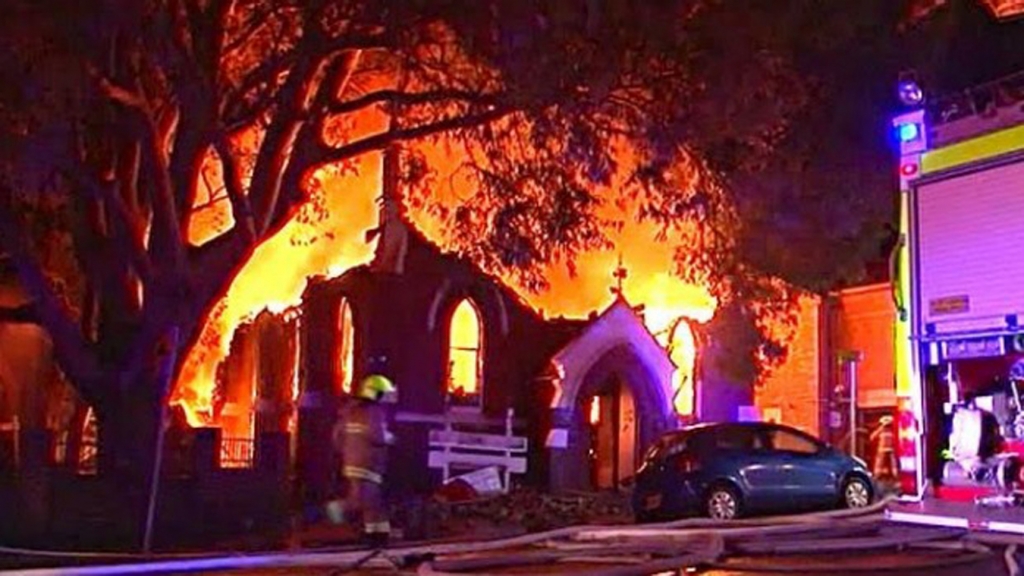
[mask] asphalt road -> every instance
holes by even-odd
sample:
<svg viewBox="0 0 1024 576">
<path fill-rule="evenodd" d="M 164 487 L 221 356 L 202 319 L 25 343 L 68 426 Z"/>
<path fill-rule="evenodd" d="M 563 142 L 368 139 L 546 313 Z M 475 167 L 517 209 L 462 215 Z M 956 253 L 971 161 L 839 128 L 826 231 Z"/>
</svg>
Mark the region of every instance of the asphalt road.
<svg viewBox="0 0 1024 576">
<path fill-rule="evenodd" d="M 780 553 L 752 556 L 736 552 L 736 543 L 720 567 L 707 567 L 685 573 L 712 576 L 819 574 L 882 574 L 954 576 L 993 576 L 1010 574 L 1004 556 L 1005 546 L 988 544 L 990 551 L 986 554 L 959 550 L 919 548 L 935 544 L 918 544 L 898 549 L 895 545 L 875 550 L 858 552 L 842 551 L 840 542 L 864 542 L 864 534 L 852 534 L 846 540 L 832 536 L 825 540 L 819 540 L 820 535 L 810 534 L 795 538 L 791 536 L 778 540 L 759 538 L 740 541 L 740 546 L 772 545 L 780 542 L 785 545 L 833 546 L 836 551 L 807 554 Z M 392 553 L 386 550 L 373 560 L 378 568 L 354 568 L 346 565 L 294 566 L 288 568 L 219 570 L 197 573 L 266 576 L 302 574 L 332 576 L 343 574 L 371 575 L 396 574 L 486 574 L 493 576 L 504 574 L 558 574 L 600 576 L 610 569 L 619 569 L 631 566 L 629 562 L 599 562 L 573 563 L 550 561 L 512 568 L 483 567 L 470 570 L 457 570 L 442 562 L 456 557 L 448 555 L 432 566 L 433 572 L 420 565 L 395 567 L 386 560 Z M 936 541 L 951 543 L 958 541 L 962 535 L 947 530 L 886 524 L 871 537 L 888 538 L 898 534 L 920 542 Z M 0 557 L 0 570 L 21 568 L 54 566 L 55 562 L 23 562 L 26 558 Z M 603 553 L 617 555 L 619 560 L 629 556 L 628 544 L 610 543 L 601 546 Z M 531 552 L 538 553 L 537 549 L 516 549 L 485 553 L 489 557 L 507 557 Z M 680 571 L 650 572 L 667 576 Z M 1024 543 L 1020 559 L 1024 564 Z M 552 553 L 549 547 L 538 552 Z M 632 557 L 640 561 L 634 550 Z"/>
<path fill-rule="evenodd" d="M 729 563 L 743 564 L 741 569 L 705 568 L 685 573 L 706 576 L 748 576 L 755 574 L 767 576 L 818 575 L 833 575 L 898 574 L 903 576 L 997 576 L 1010 574 L 1000 548 L 987 558 L 967 563 L 956 563 L 958 555 L 891 551 L 871 554 L 837 554 L 785 557 L 729 559 Z M 343 574 L 366 576 L 381 576 L 387 574 L 453 574 L 446 571 L 419 571 L 414 567 L 399 570 L 382 568 L 349 570 L 340 567 L 235 571 L 230 573 L 257 576 L 281 576 L 300 573 L 315 576 L 336 576 Z M 463 573 L 493 576 L 504 574 L 524 574 L 553 575 L 557 574 L 597 576 L 602 570 L 614 567 L 610 565 L 597 565 L 548 564 L 501 570 L 491 570 Z M 684 573 L 678 571 L 654 572 L 658 576 L 667 576 Z M 915 568 L 908 567 L 917 562 L 930 562 L 932 566 Z"/>
<path fill-rule="evenodd" d="M 781 575 L 803 574 L 808 575 L 897 574 L 911 576 L 994 576 L 1010 574 L 1004 556 L 1005 546 L 988 545 L 989 553 L 929 548 L 934 545 L 926 542 L 901 549 L 893 546 L 882 549 L 863 552 L 830 552 L 798 555 L 784 554 L 749 556 L 729 554 L 724 567 L 708 567 L 684 573 L 711 576 L 736 576 L 754 574 Z M 593 563 L 577 564 L 548 562 L 541 564 L 505 569 L 484 568 L 460 573 L 496 576 L 502 574 L 557 574 L 598 576 L 609 568 L 630 566 L 626 564 Z M 881 535 L 907 534 L 920 541 L 928 541 L 930 537 L 949 543 L 960 540 L 949 530 L 893 525 L 886 525 Z M 347 570 L 342 566 L 302 572 L 310 574 L 354 574 L 367 575 L 396 574 L 394 569 L 363 569 Z M 296 572 L 284 570 L 247 571 L 247 574 L 275 575 Z M 432 574 L 426 570 L 417 571 L 417 567 L 409 567 L 397 573 L 416 574 Z M 444 566 L 438 564 L 433 574 L 451 574 L 456 570 L 444 570 Z M 678 571 L 652 572 L 659 575 L 683 574 Z M 507 554 L 517 554 L 522 551 L 508 551 Z M 851 536 L 851 541 L 857 540 L 857 536 Z"/>
</svg>

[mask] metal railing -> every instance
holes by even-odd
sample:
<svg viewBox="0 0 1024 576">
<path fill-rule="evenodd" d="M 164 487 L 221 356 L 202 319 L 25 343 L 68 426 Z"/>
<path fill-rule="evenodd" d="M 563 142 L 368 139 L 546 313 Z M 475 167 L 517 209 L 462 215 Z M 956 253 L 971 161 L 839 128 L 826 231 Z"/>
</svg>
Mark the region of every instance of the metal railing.
<svg viewBox="0 0 1024 576">
<path fill-rule="evenodd" d="M 237 469 L 252 468 L 254 463 L 255 441 L 251 438 L 221 438 L 219 464 L 221 468 L 232 469 Z"/>
<path fill-rule="evenodd" d="M 1019 72 L 999 79 L 964 90 L 938 96 L 927 103 L 929 123 L 935 127 L 971 116 L 991 113 L 998 109 L 1018 105 L 1024 101 L 1024 72 Z"/>
</svg>

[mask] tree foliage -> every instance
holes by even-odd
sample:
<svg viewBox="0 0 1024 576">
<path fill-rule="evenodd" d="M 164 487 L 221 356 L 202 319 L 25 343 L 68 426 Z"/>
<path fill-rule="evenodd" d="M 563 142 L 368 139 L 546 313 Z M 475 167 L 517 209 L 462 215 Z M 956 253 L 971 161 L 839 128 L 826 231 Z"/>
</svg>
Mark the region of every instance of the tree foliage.
<svg viewBox="0 0 1024 576">
<path fill-rule="evenodd" d="M 711 218 L 719 182 L 703 160 L 717 150 L 741 150 L 749 163 L 772 149 L 806 99 L 786 53 L 788 39 L 747 17 L 742 35 L 733 32 L 728 11 L 714 1 L 682 0 L 638 3 L 621 0 L 588 0 L 528 3 L 513 1 L 384 1 L 154 0 L 143 2 L 106 2 L 13 5 L 21 33 L 6 36 L 4 74 L 15 81 L 4 83 L 3 114 L 15 121 L 5 128 L 4 241 L 38 302 L 64 368 L 91 401 L 103 409 L 110 395 L 150 384 L 148 360 L 169 327 L 178 326 L 189 340 L 252 250 L 287 222 L 306 198 L 312 172 L 398 143 L 443 137 L 463 147 L 476 187 L 464 206 L 451 212 L 459 247 L 485 265 L 521 270 L 525 283 L 542 281 L 532 271 L 605 242 L 592 189 L 622 169 L 612 143 L 626 141 L 639 159 L 630 170 L 651 215 L 668 206 L 673 218 Z M 88 322 L 69 314 L 39 277 L 18 218 L 19 198 L 38 198 L 41 191 L 61 200 L 79 267 L 88 283 Z M 205 165 L 218 164 L 235 222 L 225 233 L 199 246 L 186 239 Z M 389 129 L 368 135 L 337 130 L 347 117 L 382 109 L 393 118 Z M 708 177 L 697 180 L 673 176 L 681 162 Z"/>
<path fill-rule="evenodd" d="M 808 0 L 539 0 L 118 0 L 34 2 L 12 1 L 0 40 L 0 237 L 35 297 L 65 371 L 101 415 L 117 415 L 126 396 L 158 397 L 151 357 L 170 327 L 181 329 L 186 347 L 199 336 L 201 324 L 253 250 L 309 204 L 318 169 L 351 167 L 353 160 L 391 146 L 443 140 L 462 158 L 470 186 L 458 206 L 436 206 L 447 218 L 454 247 L 488 268 L 513 271 L 525 287 L 543 286 L 542 267 L 607 243 L 594 186 L 623 181 L 643 217 L 663 224 L 665 241 L 678 244 L 681 272 L 708 285 L 721 300 L 745 302 L 749 314 L 761 319 L 790 311 L 792 285 L 819 290 L 855 273 L 872 243 L 863 241 L 892 214 L 877 153 L 844 154 L 817 144 L 824 139 L 850 141 L 845 150 L 861 150 L 864 135 L 850 137 L 856 120 L 830 111 L 845 106 L 839 80 L 852 69 L 867 76 L 877 39 L 869 28 L 889 2 L 858 2 L 859 9 Z M 67 310 L 41 272 L 23 209 L 42 200 L 55 207 L 85 284 L 81 315 Z M 187 239 L 197 200 L 207 193 L 210 168 L 231 205 L 231 226 L 201 245 Z M 355 119 L 370 112 L 390 116 L 390 124 L 376 133 L 354 132 Z M 406 154 L 405 175 L 422 183 L 427 173 L 419 155 Z M 432 204 L 428 186 L 413 186 L 413 201 Z M 835 64 L 849 55 L 853 68 Z"/>
</svg>

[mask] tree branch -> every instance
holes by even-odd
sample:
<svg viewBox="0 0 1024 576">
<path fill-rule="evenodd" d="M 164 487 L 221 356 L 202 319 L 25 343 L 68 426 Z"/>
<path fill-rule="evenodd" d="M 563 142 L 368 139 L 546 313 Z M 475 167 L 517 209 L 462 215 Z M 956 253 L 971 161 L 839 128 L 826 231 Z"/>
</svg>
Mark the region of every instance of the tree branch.
<svg viewBox="0 0 1024 576">
<path fill-rule="evenodd" d="M 13 213 L 12 194 L 9 190 L 0 190 L 0 244 L 8 251 L 23 286 L 33 298 L 39 317 L 51 338 L 62 367 L 71 380 L 78 383 L 96 382 L 100 372 L 98 361 L 76 324 L 68 315 L 59 299 L 52 289 L 39 265 L 30 254 L 21 235 L 21 227 Z"/>
<path fill-rule="evenodd" d="M 243 30 L 238 31 L 235 38 L 230 42 L 225 43 L 222 48 L 222 56 L 227 56 L 232 52 L 248 43 L 249 39 L 266 23 L 273 9 L 269 7 L 261 11 L 259 7 L 253 6 L 252 11 L 259 11 L 258 14 L 253 15 Z"/>
<path fill-rule="evenodd" d="M 225 188 L 232 206 L 232 211 L 236 222 L 242 229 L 245 234 L 245 241 L 252 243 L 257 242 L 257 234 L 255 221 L 251 206 L 248 199 L 243 190 L 242 176 L 238 163 L 231 150 L 230 144 L 225 134 L 221 133 L 215 138 L 215 149 L 222 162 Z"/>
<path fill-rule="evenodd" d="M 245 241 L 241 228 L 237 226 L 199 246 L 190 246 L 188 256 L 191 267 L 197 271 L 192 280 L 194 300 L 204 302 L 222 297 L 224 288 L 242 265 L 248 261 L 248 256 L 256 249 L 256 244 Z"/>
<path fill-rule="evenodd" d="M 312 155 L 306 168 L 322 165 L 347 159 L 369 152 L 383 149 L 391 143 L 418 139 L 453 130 L 465 129 L 487 124 L 519 111 L 515 106 L 500 106 L 481 113 L 447 118 L 436 122 L 382 132 L 339 147 L 332 147 L 321 144 L 316 154 Z"/>
<path fill-rule="evenodd" d="M 293 53 L 289 53 L 276 58 L 265 60 L 249 74 L 242 78 L 238 86 L 233 89 L 226 90 L 220 106 L 221 114 L 225 124 L 231 125 L 249 123 L 251 119 L 267 109 L 273 101 L 275 93 L 270 86 L 272 82 L 287 71 L 288 67 L 294 63 L 297 56 Z M 254 96 L 254 102 L 247 105 L 245 101 L 247 95 L 263 84 L 269 85 L 262 96 Z"/>
<path fill-rule="evenodd" d="M 349 101 L 329 103 L 326 107 L 326 111 L 331 114 L 342 114 L 356 112 L 370 106 L 385 103 L 393 103 L 400 106 L 406 106 L 435 103 L 441 103 L 447 101 L 458 101 L 470 104 L 489 105 L 494 105 L 498 103 L 497 94 L 482 94 L 475 92 L 459 90 L 439 90 L 424 92 L 412 93 L 389 89 L 377 91 Z"/>
<path fill-rule="evenodd" d="M 136 110 L 148 116 L 150 111 L 148 103 L 142 95 L 117 85 L 107 78 L 94 68 L 90 68 L 91 73 L 95 79 L 102 93 L 112 100 L 125 106 Z"/>
<path fill-rule="evenodd" d="M 172 27 L 171 34 L 172 42 L 176 50 L 186 59 L 191 59 L 193 52 L 188 40 L 187 27 L 188 8 L 184 5 L 183 0 L 171 0 L 168 7 Z"/>
<path fill-rule="evenodd" d="M 383 35 L 366 34 L 368 35 L 347 35 L 333 41 L 324 42 L 316 48 L 303 47 L 263 62 L 241 80 L 236 88 L 226 91 L 220 106 L 222 116 L 226 125 L 233 125 L 245 123 L 247 119 L 269 108 L 274 99 L 275 92 L 268 86 L 268 93 L 261 97 L 256 96 L 252 104 L 246 105 L 245 99 L 248 94 L 264 84 L 269 84 L 287 72 L 289 79 L 302 56 L 302 52 L 306 52 L 309 56 L 325 60 L 339 53 L 348 51 L 357 52 L 373 49 L 386 48 Z"/>
<path fill-rule="evenodd" d="M 171 4 L 174 45 L 177 53 L 169 72 L 179 113 L 173 136 L 173 145 L 162 149 L 167 156 L 166 169 L 176 208 L 176 221 L 177 233 L 171 238 L 176 245 L 187 235 L 191 206 L 194 201 L 196 175 L 208 143 L 203 136 L 208 130 L 216 114 L 215 85 L 218 74 L 219 58 L 211 44 L 217 32 L 208 14 L 203 11 L 203 3 L 193 0 L 175 0 Z M 156 122 L 151 122 L 152 128 L 159 138 L 170 134 L 160 133 Z M 182 246 L 178 245 L 174 252 L 180 255 Z"/>
<path fill-rule="evenodd" d="M 278 211 L 277 206 L 280 196 L 284 173 L 288 166 L 289 157 L 311 104 L 325 76 L 328 59 L 321 53 L 317 55 L 316 42 L 312 39 L 304 41 L 299 51 L 306 53 L 291 71 L 276 99 L 277 112 L 267 129 L 257 157 L 250 188 L 250 200 L 255 208 L 256 230 L 259 237 L 263 236 Z"/>
<path fill-rule="evenodd" d="M 129 224 L 129 229 L 138 232 L 138 237 L 142 239 L 144 227 L 139 225 L 140 221 L 137 215 L 143 214 L 139 185 L 139 180 L 141 156 L 141 145 L 136 141 L 132 141 L 121 146 L 116 168 L 117 179 L 121 189 L 121 197 L 127 213 L 130 217 Z M 139 226 L 136 231 L 135 226 Z"/>
<path fill-rule="evenodd" d="M 225 52 L 225 45 L 227 33 L 227 23 L 231 13 L 235 9 L 236 0 L 215 0 L 210 7 L 210 25 L 213 31 L 213 35 L 210 66 L 213 71 L 211 78 L 214 94 L 216 94 L 222 77 L 223 71 L 221 60 Z"/>
<path fill-rule="evenodd" d="M 114 209 L 95 191 L 86 189 L 84 184 L 73 182 L 79 185 L 72 193 L 71 201 L 73 206 L 70 232 L 73 239 L 74 253 L 87 281 L 87 291 L 80 326 L 85 338 L 90 341 L 99 342 L 99 336 L 92 333 L 94 319 L 96 329 L 101 327 L 111 308 L 121 308 L 129 315 L 138 311 L 135 281 L 140 274 L 130 272 L 131 262 L 130 249 L 122 238 L 125 233 L 125 228 L 116 215 L 111 214 Z M 102 363 L 102 353 L 97 347 L 96 351 Z"/>
<path fill-rule="evenodd" d="M 196 200 L 198 176 L 210 143 L 208 138 L 213 115 L 207 111 L 205 98 L 197 93 L 181 98 L 182 113 L 180 123 L 175 133 L 172 152 L 168 160 L 167 171 L 176 211 L 177 238 L 182 239 L 187 237 L 191 215 L 191 209 Z"/>
<path fill-rule="evenodd" d="M 99 199 L 89 192 L 80 194 L 73 194 L 71 198 L 72 206 L 69 231 L 71 235 L 74 247 L 73 253 L 77 263 L 83 274 L 86 285 L 89 289 L 96 289 L 103 284 L 106 247 L 108 240 L 104 237 L 99 229 L 97 218 L 99 211 Z"/>
<path fill-rule="evenodd" d="M 152 200 L 154 235 L 158 241 L 151 242 L 150 251 L 165 249 L 170 251 L 170 259 L 177 270 L 184 272 L 183 238 L 181 231 L 175 194 L 169 168 L 169 160 L 166 149 L 162 148 L 154 124 L 146 121 L 146 135 L 143 147 L 154 191 Z"/>
<path fill-rule="evenodd" d="M 153 266 L 144 245 L 144 228 L 137 218 L 132 214 L 123 197 L 115 192 L 112 185 L 108 185 L 97 181 L 79 161 L 70 175 L 73 181 L 84 187 L 89 194 L 104 201 L 110 208 L 112 214 L 116 216 L 121 224 L 120 228 L 125 231 L 125 239 L 129 249 L 129 257 L 140 279 L 145 285 L 152 277 Z"/>
</svg>

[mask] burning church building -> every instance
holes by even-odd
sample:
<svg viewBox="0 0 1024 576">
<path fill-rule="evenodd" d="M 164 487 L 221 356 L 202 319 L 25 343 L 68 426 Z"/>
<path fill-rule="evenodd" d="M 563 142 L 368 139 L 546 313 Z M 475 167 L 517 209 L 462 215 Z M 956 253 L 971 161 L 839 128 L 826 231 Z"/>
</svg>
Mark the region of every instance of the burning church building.
<svg viewBox="0 0 1024 576">
<path fill-rule="evenodd" d="M 516 293 L 512 285 L 432 242 L 415 216 L 407 214 L 395 180 L 395 157 L 386 153 L 382 181 L 371 193 L 383 195 L 368 219 L 352 233 L 366 248 L 355 261 L 326 274 L 304 275 L 294 297 L 273 306 L 267 269 L 260 270 L 261 289 L 253 293 L 267 308 L 224 331 L 211 322 L 229 340 L 220 346 L 200 336 L 198 346 L 223 352 L 222 358 L 205 358 L 202 372 L 186 364 L 178 378 L 164 448 L 160 533 L 195 531 L 226 534 L 249 525 L 277 525 L 297 503 L 320 503 L 334 494 L 338 464 L 331 448 L 331 432 L 341 400 L 365 373 L 367 357 L 386 356 L 385 372 L 398 386 L 398 400 L 388 414 L 397 442 L 390 450 L 387 489 L 394 496 L 430 493 L 451 477 L 476 471 L 496 472 L 499 491 L 521 483 L 547 491 L 615 489 L 625 484 L 636 469 L 644 449 L 663 432 L 695 419 L 737 419 L 740 406 L 754 404 L 751 386 L 726 386 L 715 370 L 716 342 L 697 342 L 714 305 L 695 304 L 650 273 L 639 273 L 626 290 L 621 262 L 610 295 L 607 281 L 597 287 L 602 303 L 581 314 L 547 316 L 529 294 Z M 81 399 L 75 399 L 67 417 L 53 427 L 37 467 L 52 498 L 39 512 L 36 533 L 49 535 L 56 528 L 78 534 L 82 519 L 107 500 L 95 494 L 97 424 L 92 409 Z M 594 295 L 593 287 L 566 291 L 564 297 L 578 299 Z M 188 511 L 202 510 L 203 520 L 196 524 Z M 11 522 L 10 529 L 24 532 L 25 522 Z M 685 310 L 706 309 L 706 315 L 686 315 Z M 15 474 L 29 478 L 23 462 Z M 746 390 L 744 398 L 724 393 Z M 364 240 L 363 230 L 376 224 Z"/>
<path fill-rule="evenodd" d="M 407 218 L 394 184 L 394 157 L 386 158 L 378 227 L 368 234 L 377 242 L 372 260 L 333 277 L 310 277 L 299 305 L 279 313 L 264 312 L 236 331 L 229 355 L 221 364 L 215 396 L 216 414 L 224 433 L 222 457 L 235 438 L 257 437 L 264 432 L 292 432 L 295 476 L 305 501 L 323 500 L 333 488 L 335 466 L 329 440 L 339 401 L 365 373 L 365 360 L 372 355 L 387 357 L 385 372 L 398 386 L 398 400 L 390 417 L 398 442 L 391 450 L 388 489 L 397 493 L 425 493 L 453 474 L 493 465 L 518 481 L 553 490 L 613 488 L 632 476 L 643 449 L 663 431 L 679 426 L 677 369 L 669 351 L 645 326 L 642 309 L 629 305 L 619 289 L 612 304 L 584 319 L 547 319 L 499 279 L 430 242 Z M 672 330 L 692 338 L 689 322 L 679 321 Z M 460 437 L 496 445 L 468 447 L 456 441 Z M 452 456 L 463 448 L 463 458 Z"/>
</svg>

